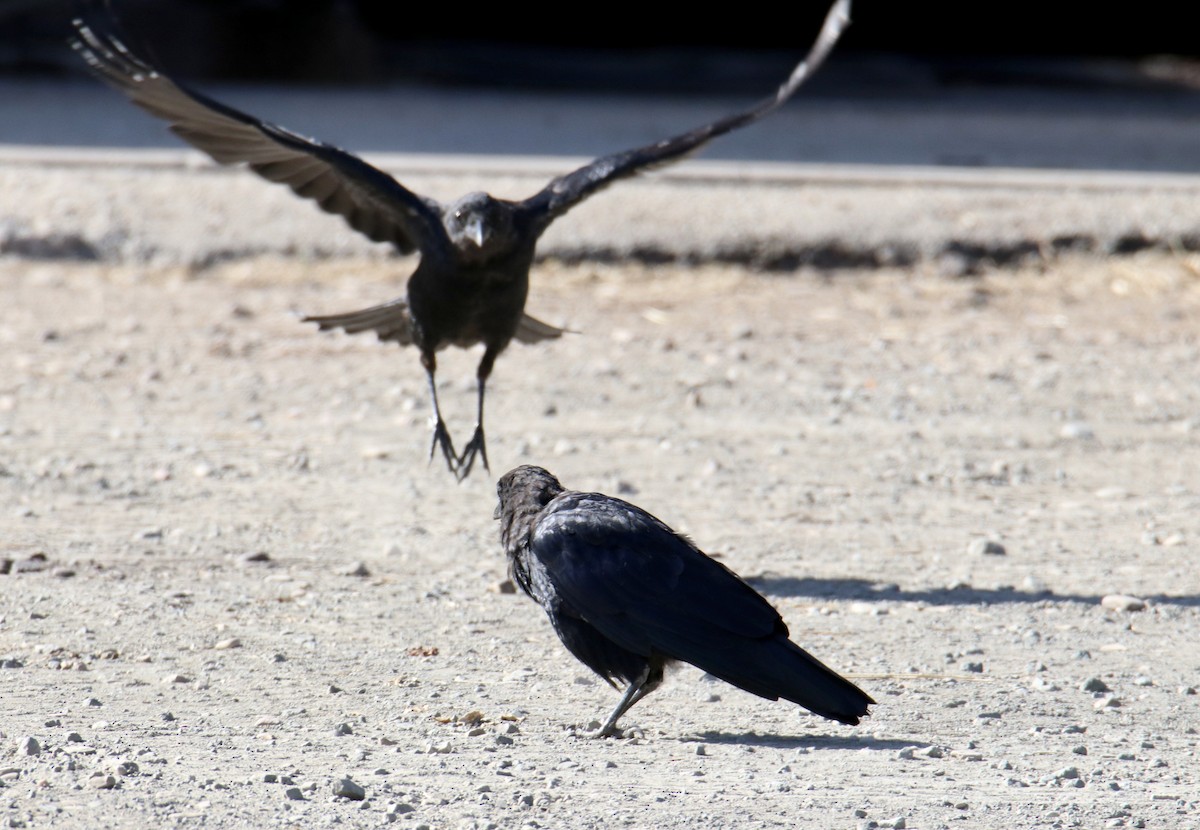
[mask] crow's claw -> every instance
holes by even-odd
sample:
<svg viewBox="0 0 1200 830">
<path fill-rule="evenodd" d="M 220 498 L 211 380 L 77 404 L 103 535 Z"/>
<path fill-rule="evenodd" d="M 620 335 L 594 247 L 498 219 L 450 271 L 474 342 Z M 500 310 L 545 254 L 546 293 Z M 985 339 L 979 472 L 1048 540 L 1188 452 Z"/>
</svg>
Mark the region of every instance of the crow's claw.
<svg viewBox="0 0 1200 830">
<path fill-rule="evenodd" d="M 432 463 L 435 452 L 439 446 L 451 473 L 458 475 L 459 458 L 455 450 L 449 433 L 444 423 L 440 418 L 435 418 L 434 427 L 430 448 L 429 459 Z"/>
<path fill-rule="evenodd" d="M 487 456 L 485 439 L 482 424 L 478 424 L 472 437 L 457 460 L 458 467 L 457 474 L 459 481 L 464 480 L 470 473 L 477 455 L 481 459 L 484 469 L 490 473 L 490 468 Z"/>
</svg>

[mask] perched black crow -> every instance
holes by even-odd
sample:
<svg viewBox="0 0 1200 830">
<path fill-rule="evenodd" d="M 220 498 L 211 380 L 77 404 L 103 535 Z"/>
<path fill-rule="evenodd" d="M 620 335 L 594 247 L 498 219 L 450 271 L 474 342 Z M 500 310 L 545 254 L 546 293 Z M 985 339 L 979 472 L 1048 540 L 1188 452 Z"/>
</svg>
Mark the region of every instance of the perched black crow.
<svg viewBox="0 0 1200 830">
<path fill-rule="evenodd" d="M 380 340 L 418 347 L 428 379 L 433 408 L 430 459 L 439 446 L 450 470 L 462 480 L 470 473 L 477 455 L 488 468 L 483 422 L 485 387 L 495 361 L 514 338 L 527 343 L 560 337 L 564 331 L 525 314 L 530 269 L 538 240 L 553 221 L 596 192 L 618 180 L 678 160 L 714 138 L 757 121 L 783 104 L 825 59 L 848 23 L 851 0 L 836 0 L 810 52 L 774 95 L 746 110 L 649 145 L 605 156 L 555 179 L 525 201 L 503 200 L 475 191 L 447 205 L 412 192 L 390 176 L 342 149 L 302 136 L 235 110 L 184 86 L 134 52 L 114 34 L 111 18 L 76 19 L 73 45 L 97 75 L 150 114 L 168 121 L 174 133 L 221 164 L 243 164 L 268 180 L 285 184 L 300 196 L 314 200 L 322 210 L 342 216 L 350 226 L 374 241 L 391 243 L 400 253 L 420 252 L 420 262 L 408 280 L 406 296 L 356 312 L 303 318 L 325 329 L 340 328 L 351 334 L 373 330 Z M 436 352 L 448 346 L 468 347 L 485 346 L 477 371 L 477 420 L 473 436 L 458 455 L 440 414 L 435 386 Z"/>
<path fill-rule="evenodd" d="M 654 516 L 625 501 L 605 495 L 565 490 L 554 476 L 540 467 L 524 465 L 511 470 L 499 480 L 496 513 L 513 580 L 545 610 L 558 637 L 573 655 L 616 688 L 616 679 L 625 682 L 624 695 L 597 735 L 618 735 L 617 720 L 633 705 L 660 685 L 665 666 L 674 661 L 687 662 L 748 692 L 773 700 L 784 698 L 828 719 L 857 725 L 874 700 L 789 640 L 789 628 L 769 602 L 732 572 Z"/>
</svg>

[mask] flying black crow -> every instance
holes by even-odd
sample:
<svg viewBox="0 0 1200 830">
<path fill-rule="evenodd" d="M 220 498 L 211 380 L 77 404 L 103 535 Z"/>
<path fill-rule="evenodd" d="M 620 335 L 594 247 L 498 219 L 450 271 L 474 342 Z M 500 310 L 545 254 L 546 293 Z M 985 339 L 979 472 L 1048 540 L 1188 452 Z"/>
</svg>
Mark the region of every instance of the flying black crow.
<svg viewBox="0 0 1200 830">
<path fill-rule="evenodd" d="M 624 695 L 597 735 L 620 735 L 615 723 L 628 709 L 660 685 L 665 667 L 675 661 L 684 661 L 742 689 L 765 698 L 790 700 L 821 716 L 847 724 L 858 724 L 874 700 L 790 640 L 788 627 L 770 603 L 725 566 L 707 556 L 692 543 L 646 511 L 613 496 L 566 490 L 554 476 L 540 467 L 525 465 L 509 471 L 499 481 L 496 513 L 512 579 L 545 610 L 558 637 L 573 655 L 616 688 L 616 680 L 625 683 Z"/>
<path fill-rule="evenodd" d="M 541 191 L 522 201 L 509 201 L 474 191 L 447 205 L 413 192 L 387 174 L 346 151 L 250 116 L 186 87 L 131 50 L 114 32 L 115 21 L 100 15 L 76 19 L 73 45 L 97 75 L 147 112 L 168 122 L 173 133 L 222 164 L 242 164 L 270 181 L 282 183 L 374 241 L 391 243 L 402 255 L 419 251 L 421 260 L 409 278 L 405 296 L 363 310 L 303 318 L 323 330 L 340 328 L 349 333 L 374 331 L 379 339 L 417 347 L 428 379 L 433 408 L 430 459 L 439 446 L 449 468 L 462 481 L 470 472 L 477 456 L 488 469 L 483 419 L 486 383 L 495 361 L 514 338 L 526 344 L 560 337 L 564 331 L 524 313 L 536 243 L 551 223 L 577 204 L 613 182 L 679 160 L 716 137 L 755 122 L 782 105 L 823 62 L 849 22 L 851 0 L 836 0 L 811 50 L 774 95 L 745 110 L 652 144 L 608 155 L 550 181 Z M 459 455 L 440 413 L 434 379 L 437 351 L 448 346 L 468 347 L 485 346 L 477 371 L 477 419 L 473 435 Z"/>
</svg>

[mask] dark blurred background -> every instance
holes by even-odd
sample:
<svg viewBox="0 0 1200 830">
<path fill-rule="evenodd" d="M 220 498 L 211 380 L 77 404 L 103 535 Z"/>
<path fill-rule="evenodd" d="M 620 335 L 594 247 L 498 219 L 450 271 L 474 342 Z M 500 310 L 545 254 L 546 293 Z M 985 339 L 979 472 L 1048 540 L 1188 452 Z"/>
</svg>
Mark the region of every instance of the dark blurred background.
<svg viewBox="0 0 1200 830">
<path fill-rule="evenodd" d="M 689 6 L 686 18 L 644 6 L 561 4 L 536 12 L 524 4 L 397 3 L 392 0 L 112 0 L 111 4 L 130 38 L 177 75 L 193 78 L 318 83 L 377 83 L 407 81 L 430 84 L 690 93 L 759 91 L 774 84 L 809 44 L 829 6 L 803 1 L 780 13 L 778 4 Z M 861 0 L 853 11 L 853 23 L 838 48 L 839 72 L 817 76 L 814 91 L 852 72 L 856 89 L 985 84 L 1034 84 L 1084 87 L 1099 84 L 1200 87 L 1200 40 L 1191 3 L 1158 1 L 1111 6 L 1014 0 L 1004 3 L 973 4 L 943 0 L 916 4 Z M 64 47 L 68 17 L 84 8 L 103 9 L 106 3 L 65 0 L 0 0 L 0 74 L 77 74 L 81 68 Z"/>
</svg>

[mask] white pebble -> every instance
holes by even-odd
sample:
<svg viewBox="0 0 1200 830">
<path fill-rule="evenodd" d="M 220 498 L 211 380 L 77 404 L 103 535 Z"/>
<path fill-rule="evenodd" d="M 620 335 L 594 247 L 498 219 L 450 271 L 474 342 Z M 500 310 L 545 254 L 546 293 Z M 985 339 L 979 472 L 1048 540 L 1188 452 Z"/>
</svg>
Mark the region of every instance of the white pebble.
<svg viewBox="0 0 1200 830">
<path fill-rule="evenodd" d="M 1140 598 L 1129 595 L 1117 594 L 1111 594 L 1103 597 L 1100 602 L 1101 606 L 1107 610 L 1119 612 L 1132 612 L 1141 611 L 1146 608 L 1146 602 Z"/>
</svg>

